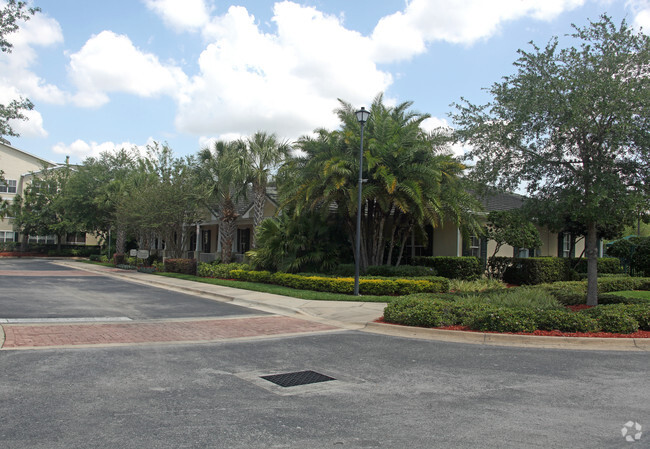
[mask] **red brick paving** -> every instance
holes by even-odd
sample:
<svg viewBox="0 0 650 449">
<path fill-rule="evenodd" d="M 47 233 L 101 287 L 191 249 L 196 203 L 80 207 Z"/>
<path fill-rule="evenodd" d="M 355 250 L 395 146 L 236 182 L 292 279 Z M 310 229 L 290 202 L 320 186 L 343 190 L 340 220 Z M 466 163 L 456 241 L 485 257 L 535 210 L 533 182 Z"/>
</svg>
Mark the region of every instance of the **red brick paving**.
<svg viewBox="0 0 650 449">
<path fill-rule="evenodd" d="M 73 324 L 44 325 L 40 324 L 4 324 L 5 340 L 2 349 L 16 348 L 79 345 L 89 345 L 197 341 L 210 341 L 223 339 L 325 331 L 337 329 L 331 326 L 284 316 L 219 319 L 217 320 L 181 321 L 146 323 L 140 322 L 135 323 Z"/>
</svg>

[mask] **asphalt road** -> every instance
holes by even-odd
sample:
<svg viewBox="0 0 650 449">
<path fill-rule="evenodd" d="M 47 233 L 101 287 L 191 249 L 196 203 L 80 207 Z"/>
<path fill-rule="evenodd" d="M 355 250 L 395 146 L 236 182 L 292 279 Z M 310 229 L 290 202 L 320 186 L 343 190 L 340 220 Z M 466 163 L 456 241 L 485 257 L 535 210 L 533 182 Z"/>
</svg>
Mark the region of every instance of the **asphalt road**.
<svg viewBox="0 0 650 449">
<path fill-rule="evenodd" d="M 89 276 L 87 272 L 64 267 L 42 259 L 0 259 L 0 319 L 33 318 L 76 318 L 127 317 L 135 320 L 198 317 L 228 316 L 254 314 L 258 315 L 263 313 L 209 299 L 149 286 L 140 285 L 109 277 L 97 275 Z M 42 272 L 42 276 L 34 275 Z"/>
<path fill-rule="evenodd" d="M 650 448 L 650 354 L 640 352 L 626 353 L 492 347 L 390 337 L 354 331 L 198 344 L 0 351 L 0 397 L 1 401 L 0 444 L 2 448 L 404 448 Z M 284 388 L 263 380 L 260 376 L 313 369 L 337 380 L 308 385 Z M 626 442 L 620 429 L 630 420 L 643 426 L 642 436 L 635 443 Z M 138 286 L 154 305 L 159 289 Z M 97 282 L 113 292 L 114 282 L 101 277 Z M 9 278 L 0 278 L 3 294 Z M 30 293 L 23 302 L 31 302 L 36 296 Z"/>
</svg>

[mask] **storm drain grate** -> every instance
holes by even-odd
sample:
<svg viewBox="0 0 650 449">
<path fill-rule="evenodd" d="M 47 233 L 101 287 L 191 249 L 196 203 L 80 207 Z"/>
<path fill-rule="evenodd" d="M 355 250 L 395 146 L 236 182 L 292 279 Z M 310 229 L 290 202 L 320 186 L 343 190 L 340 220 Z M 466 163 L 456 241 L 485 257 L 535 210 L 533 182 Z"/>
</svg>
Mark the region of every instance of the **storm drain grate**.
<svg viewBox="0 0 650 449">
<path fill-rule="evenodd" d="M 280 374 L 274 375 L 260 376 L 261 378 L 276 384 L 282 387 L 290 387 L 310 384 L 335 380 L 337 379 L 316 372 L 311 370 Z"/>
</svg>

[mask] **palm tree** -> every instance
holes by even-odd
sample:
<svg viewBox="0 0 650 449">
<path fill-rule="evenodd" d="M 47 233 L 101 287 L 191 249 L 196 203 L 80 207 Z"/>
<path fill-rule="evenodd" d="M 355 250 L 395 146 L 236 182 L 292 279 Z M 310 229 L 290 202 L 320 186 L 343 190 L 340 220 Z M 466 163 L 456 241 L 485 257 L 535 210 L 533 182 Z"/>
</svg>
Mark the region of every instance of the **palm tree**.
<svg viewBox="0 0 650 449">
<path fill-rule="evenodd" d="M 232 247 L 237 228 L 235 223 L 238 215 L 236 208 L 236 201 L 245 194 L 247 173 L 244 159 L 241 154 L 245 149 L 240 141 L 229 142 L 216 141 L 212 149 L 204 148 L 199 152 L 197 170 L 199 176 L 209 189 L 209 196 L 204 203 L 212 213 L 220 219 L 219 230 L 222 251 L 221 260 L 226 263 L 230 262 L 232 257 Z"/>
<path fill-rule="evenodd" d="M 253 223 L 254 229 L 252 247 L 256 248 L 256 233 L 259 226 L 263 219 L 265 201 L 266 197 L 267 186 L 273 175 L 273 173 L 288 155 L 290 147 L 287 142 L 279 142 L 275 134 L 268 134 L 267 132 L 259 131 L 247 138 L 244 143 L 246 151 L 244 154 L 245 160 L 245 167 L 248 172 L 248 177 L 249 181 L 252 185 L 253 203 Z"/>
<path fill-rule="evenodd" d="M 447 152 L 439 135 L 425 133 L 419 125 L 430 116 L 409 110 L 412 102 L 405 102 L 389 108 L 383 104 L 383 98 L 380 94 L 373 102 L 370 119 L 366 124 L 367 145 L 364 149 L 364 176 L 367 180 L 362 187 L 362 224 L 360 257 L 361 266 L 400 263 L 407 239 L 412 232 L 423 230 L 426 225 L 438 226 L 448 219 L 459 225 L 475 228 L 477 224 L 470 212 L 478 207 L 467 193 L 459 176 L 465 168 Z M 346 226 L 351 245 L 354 239 L 357 198 L 358 161 L 360 127 L 351 105 L 341 101 L 341 106 L 337 111 L 343 127 L 338 131 L 318 130 L 316 138 L 302 137 L 296 144 L 303 154 L 293 158 L 285 164 L 279 174 L 285 181 L 281 194 L 283 204 L 293 206 L 298 214 L 305 209 L 335 210 Z"/>
</svg>

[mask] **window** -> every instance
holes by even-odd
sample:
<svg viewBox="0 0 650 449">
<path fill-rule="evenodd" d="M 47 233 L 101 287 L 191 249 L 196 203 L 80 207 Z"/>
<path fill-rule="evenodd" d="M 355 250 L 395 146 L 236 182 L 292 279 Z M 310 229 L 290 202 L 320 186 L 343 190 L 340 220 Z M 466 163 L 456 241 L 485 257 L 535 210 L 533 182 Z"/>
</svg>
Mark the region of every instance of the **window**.
<svg viewBox="0 0 650 449">
<path fill-rule="evenodd" d="M 86 241 L 86 234 L 84 233 L 70 233 L 72 234 L 67 234 L 66 239 L 66 243 L 70 245 L 85 245 Z"/>
<path fill-rule="evenodd" d="M 17 181 L 15 180 L 6 180 L 7 184 L 0 184 L 0 193 L 11 193 L 15 194 L 17 191 Z"/>
<path fill-rule="evenodd" d="M 469 246 L 469 251 L 468 255 L 480 258 L 480 239 L 477 235 L 473 235 L 470 237 Z"/>
<path fill-rule="evenodd" d="M 15 233 L 12 231 L 0 231 L 0 242 L 14 242 L 15 240 Z"/>
<path fill-rule="evenodd" d="M 28 241 L 30 242 L 28 243 L 45 244 L 56 244 L 55 240 L 56 240 L 55 236 L 51 235 L 49 236 L 30 236 Z"/>
<path fill-rule="evenodd" d="M 571 236 L 569 233 L 565 233 L 564 235 L 563 233 L 562 248 L 562 253 L 561 257 L 568 258 L 571 256 Z"/>
</svg>

